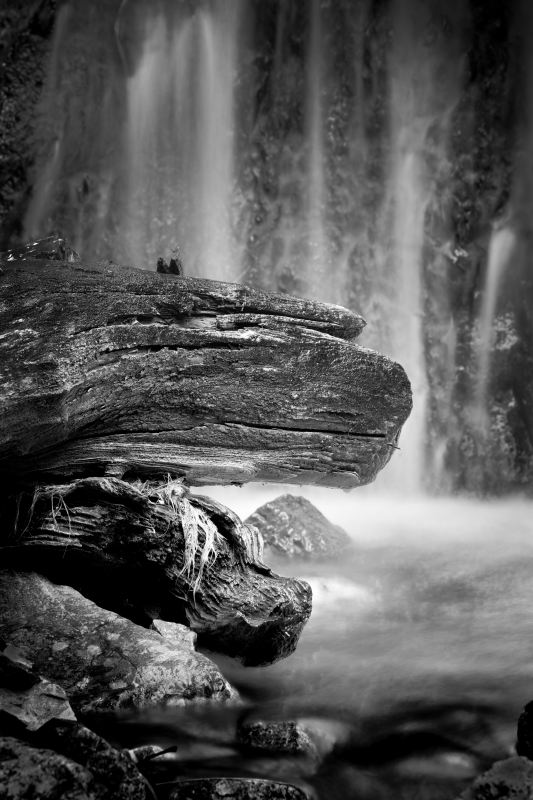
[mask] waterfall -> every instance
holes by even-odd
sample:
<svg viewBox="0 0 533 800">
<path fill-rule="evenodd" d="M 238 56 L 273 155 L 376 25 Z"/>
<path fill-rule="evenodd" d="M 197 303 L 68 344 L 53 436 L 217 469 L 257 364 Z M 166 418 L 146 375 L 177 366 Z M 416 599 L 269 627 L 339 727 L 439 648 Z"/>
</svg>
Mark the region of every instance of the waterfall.
<svg viewBox="0 0 533 800">
<path fill-rule="evenodd" d="M 333 285 L 329 271 L 329 248 L 327 238 L 325 152 L 324 139 L 325 125 L 322 95 L 324 91 L 323 72 L 323 64 L 324 56 L 320 0 L 311 0 L 307 68 L 306 122 L 305 129 L 308 153 L 307 160 L 308 187 L 307 194 L 307 250 L 305 268 L 305 284 L 306 292 L 309 296 L 327 300 Z"/>
<path fill-rule="evenodd" d="M 126 127 L 128 184 L 125 199 L 124 230 L 129 230 L 130 261 L 140 265 L 149 258 L 152 264 L 159 253 L 178 251 L 189 273 L 229 280 L 239 274 L 239 248 L 232 229 L 235 135 L 233 102 L 240 6 L 238 2 L 228 6 L 221 4 L 200 5 L 194 12 L 169 19 L 169 13 L 158 12 L 145 31 L 142 54 L 137 68 L 127 83 L 128 115 Z"/>
<path fill-rule="evenodd" d="M 84 76 L 81 88 L 65 78 L 53 88 L 56 96 L 42 114 L 52 119 L 58 103 L 74 119 L 92 109 L 100 124 L 88 121 L 78 140 L 67 129 L 61 133 L 60 154 L 56 144 L 42 161 L 31 204 L 26 217 L 26 235 L 35 237 L 59 225 L 85 258 L 107 258 L 153 269 L 158 258 L 178 254 L 190 274 L 228 280 L 239 278 L 244 243 L 235 234 L 235 121 L 234 94 L 245 3 L 240 0 L 227 4 L 209 0 L 197 4 L 124 0 L 106 26 L 115 36 L 98 52 L 102 21 L 78 0 L 71 0 L 68 23 L 57 26 L 52 61 L 64 74 L 73 58 L 72 39 L 82 35 L 96 47 L 94 75 Z M 104 78 L 114 76 L 111 89 Z"/>
<path fill-rule="evenodd" d="M 372 344 L 403 363 L 413 387 L 413 410 L 401 436 L 401 450 L 395 457 L 382 481 L 390 488 L 413 493 L 423 491 L 426 470 L 428 385 L 424 323 L 426 313 L 425 292 L 425 275 L 428 247 L 427 213 L 438 201 L 437 174 L 448 162 L 452 115 L 459 98 L 461 71 L 461 60 L 450 66 L 457 38 L 450 43 L 439 23 L 437 4 L 418 0 L 395 0 L 393 7 L 393 41 L 388 60 L 388 164 L 385 181 L 385 192 L 378 216 L 379 241 L 374 250 L 375 269 L 370 288 L 381 311 L 375 323 L 379 330 L 372 331 Z M 451 3 L 449 11 L 453 24 L 460 30 L 462 22 L 461 4 Z M 442 259 L 441 268 L 447 266 Z"/>
<path fill-rule="evenodd" d="M 26 234 L 33 237 L 59 226 L 85 258 L 107 259 L 153 269 L 158 258 L 178 253 L 188 274 L 243 282 L 349 306 L 369 321 L 360 344 L 376 348 L 403 364 L 414 387 L 414 408 L 389 469 L 378 479 L 378 487 L 413 493 L 424 491 L 428 471 L 446 489 L 449 441 L 460 451 L 463 434 L 452 425 L 468 425 L 467 415 L 486 420 L 493 321 L 514 235 L 506 228 L 492 228 L 485 287 L 470 286 L 473 301 L 461 299 L 463 317 L 454 317 L 453 294 L 469 252 L 451 209 L 459 182 L 467 196 L 473 186 L 455 162 L 452 147 L 467 71 L 469 13 L 463 0 L 390 0 L 378 4 L 363 0 L 335 4 L 327 0 L 274 0 L 270 5 L 244 0 L 112 0 L 108 3 L 67 0 L 58 16 L 42 120 L 48 144 L 38 162 L 33 197 L 26 219 Z M 463 318 L 479 307 L 476 388 L 456 392 L 460 362 L 472 341 Z M 460 125 L 475 135 L 476 113 L 460 107 Z M 94 68 L 81 70 L 76 53 L 94 49 Z M 456 403 L 469 409 L 446 424 L 447 407 Z M 484 208 L 483 231 L 489 230 L 494 218 Z M 474 156 L 464 169 L 475 172 Z"/>
<path fill-rule="evenodd" d="M 124 233 L 124 246 L 128 263 L 140 266 L 144 263 L 154 263 L 155 252 L 147 255 L 147 247 L 163 233 L 168 186 L 161 178 L 162 173 L 173 175 L 172 165 L 166 161 L 166 141 L 171 137 L 165 130 L 168 118 L 166 112 L 171 81 L 167 66 L 169 59 L 167 29 L 163 15 L 159 12 L 143 20 L 142 50 L 135 71 L 127 81 L 127 118 L 124 134 L 125 186 L 120 208 Z"/>
<path fill-rule="evenodd" d="M 194 273 L 229 279 L 238 277 L 240 270 L 239 248 L 243 244 L 236 241 L 232 223 L 233 188 L 235 168 L 234 162 L 235 112 L 233 104 L 239 13 L 239 1 L 229 4 L 218 4 L 208 13 L 205 9 L 199 14 L 198 75 L 197 92 L 198 100 L 196 136 L 197 144 L 194 175 L 188 188 L 194 200 L 191 223 L 196 231 Z"/>
</svg>

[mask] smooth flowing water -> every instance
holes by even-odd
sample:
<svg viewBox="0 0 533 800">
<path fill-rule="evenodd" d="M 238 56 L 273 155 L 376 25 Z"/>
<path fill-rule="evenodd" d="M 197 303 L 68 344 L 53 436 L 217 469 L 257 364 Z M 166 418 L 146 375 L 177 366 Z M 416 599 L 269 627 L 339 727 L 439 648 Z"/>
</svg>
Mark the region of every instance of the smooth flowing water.
<svg viewBox="0 0 533 800">
<path fill-rule="evenodd" d="M 34 237 L 58 225 L 85 259 L 109 259 L 155 270 L 157 258 L 177 255 L 187 265 L 187 273 L 226 280 L 237 278 L 245 239 L 236 235 L 235 218 L 240 210 L 234 190 L 237 123 L 239 116 L 235 103 L 239 45 L 246 42 L 245 21 L 247 4 L 241 0 L 229 3 L 209 2 L 197 4 L 128 0 L 105 7 L 71 0 L 58 13 L 46 89 L 41 102 L 42 125 L 49 131 L 39 163 L 33 195 L 25 220 L 25 236 Z"/>
<path fill-rule="evenodd" d="M 358 496 L 317 489 L 302 492 L 352 535 L 353 555 L 339 563 L 269 561 L 281 573 L 305 577 L 313 587 L 313 612 L 294 655 L 268 667 L 244 668 L 232 659 L 210 654 L 241 693 L 244 705 L 236 709 L 167 710 L 116 722 L 106 731 L 128 746 L 142 742 L 179 745 L 176 757 L 161 768 L 161 781 L 172 781 L 179 775 L 250 775 L 277 778 L 313 788 L 319 800 L 384 800 L 391 797 L 452 800 L 483 769 L 513 752 L 517 717 L 533 694 L 533 654 L 530 601 L 533 588 L 533 505 L 519 499 L 489 503 L 465 500 L 433 500 L 377 497 L 358 490 Z M 317 735 L 323 758 L 320 767 L 306 759 L 245 752 L 235 742 L 237 719 L 299 720 Z M 279 486 L 256 489 L 220 488 L 211 492 L 246 516 L 259 504 L 279 494 Z"/>
</svg>

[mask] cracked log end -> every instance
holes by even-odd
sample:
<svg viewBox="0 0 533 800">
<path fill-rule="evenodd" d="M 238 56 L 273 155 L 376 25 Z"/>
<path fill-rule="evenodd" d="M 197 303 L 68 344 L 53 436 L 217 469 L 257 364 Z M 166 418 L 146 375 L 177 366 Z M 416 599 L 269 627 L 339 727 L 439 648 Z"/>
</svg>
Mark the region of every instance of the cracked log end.
<svg viewBox="0 0 533 800">
<path fill-rule="evenodd" d="M 359 316 L 339 307 L 257 291 L 240 285 L 166 275 L 126 268 L 107 268 L 70 263 L 29 261 L 4 264 L 0 280 L 0 396 L 3 412 L 0 424 L 0 472 L 4 480 L 32 483 L 58 482 L 95 474 L 134 477 L 183 476 L 191 485 L 275 481 L 353 487 L 372 481 L 391 456 L 411 407 L 410 385 L 401 366 L 352 342 L 365 324 Z"/>
<path fill-rule="evenodd" d="M 67 484 L 39 488 L 35 493 L 13 498 L 10 519 L 6 502 L 0 510 L 4 530 L 14 531 L 4 547 L 0 547 L 1 566 L 40 572 L 56 582 L 69 584 L 99 605 L 147 626 L 156 618 L 187 624 L 198 636 L 199 644 L 241 659 L 247 665 L 267 664 L 292 653 L 311 610 L 311 589 L 306 582 L 278 576 L 261 563 L 260 542 L 255 531 L 244 524 L 232 512 L 209 498 L 190 495 L 180 483 L 132 484 L 113 478 L 88 478 Z"/>
</svg>

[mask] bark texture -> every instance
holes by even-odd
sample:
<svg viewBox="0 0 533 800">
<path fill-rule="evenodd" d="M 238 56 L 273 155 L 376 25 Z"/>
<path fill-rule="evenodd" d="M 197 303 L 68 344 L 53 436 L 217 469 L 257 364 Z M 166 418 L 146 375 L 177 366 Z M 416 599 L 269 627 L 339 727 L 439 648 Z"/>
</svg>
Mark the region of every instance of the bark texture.
<svg viewBox="0 0 533 800">
<path fill-rule="evenodd" d="M 352 487 L 372 481 L 390 457 L 411 407 L 410 385 L 402 368 L 387 358 L 352 343 L 365 323 L 360 317 L 339 307 L 262 292 L 243 286 L 129 269 L 47 261 L 4 262 L 0 279 L 0 396 L 3 412 L 0 424 L 0 471 L 4 478 L 39 483 L 105 474 L 133 477 L 173 474 L 194 485 L 267 480 Z"/>
</svg>

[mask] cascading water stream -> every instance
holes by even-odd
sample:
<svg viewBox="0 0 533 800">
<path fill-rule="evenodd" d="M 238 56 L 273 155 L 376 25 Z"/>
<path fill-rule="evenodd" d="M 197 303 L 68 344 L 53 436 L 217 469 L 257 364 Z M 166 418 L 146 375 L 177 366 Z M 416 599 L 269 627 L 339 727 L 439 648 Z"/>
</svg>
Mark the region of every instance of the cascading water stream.
<svg viewBox="0 0 533 800">
<path fill-rule="evenodd" d="M 238 277 L 241 249 L 235 237 L 232 223 L 235 135 L 234 90 L 241 3 L 200 5 L 192 12 L 185 9 L 173 17 L 170 8 L 159 12 L 144 35 L 143 51 L 134 74 L 127 80 L 128 118 L 126 128 L 129 183 L 125 203 L 124 225 L 129 226 L 131 242 L 136 242 L 131 254 L 134 263 L 142 264 L 149 252 L 152 264 L 157 253 L 178 252 L 189 273 L 228 280 Z"/>
<path fill-rule="evenodd" d="M 444 36 L 431 27 L 435 9 L 422 0 L 395 0 L 393 7 L 393 42 L 388 61 L 389 154 L 385 195 L 379 218 L 380 244 L 375 250 L 376 272 L 374 288 L 381 302 L 378 333 L 373 332 L 373 344 L 403 364 L 413 387 L 413 411 L 405 426 L 400 444 L 402 451 L 396 455 L 380 482 L 382 487 L 416 494 L 423 491 L 426 463 L 428 390 L 426 352 L 424 340 L 426 219 L 428 209 L 436 200 L 436 167 L 446 163 L 450 136 L 451 115 L 459 97 L 460 65 L 454 69 L 445 68 L 452 54 Z M 460 29 L 462 12 L 456 2 L 449 8 L 454 22 Z"/>
<path fill-rule="evenodd" d="M 160 181 L 160 147 L 162 136 L 162 122 L 165 118 L 165 100 L 168 90 L 168 74 L 165 67 L 167 62 L 167 35 L 165 21 L 160 12 L 143 21 L 143 48 L 137 69 L 127 82 L 127 120 L 125 133 L 126 173 L 127 187 L 122 210 L 126 250 L 129 263 L 141 265 L 145 256 L 147 242 L 151 243 L 159 233 L 158 229 L 161 225 L 161 214 L 164 207 L 164 188 Z M 153 213 L 145 213 L 148 202 Z"/>
<path fill-rule="evenodd" d="M 473 413 L 474 413 L 473 426 L 478 432 L 481 442 L 489 433 L 488 409 L 487 405 L 491 363 L 495 341 L 495 321 L 497 310 L 497 304 L 504 274 L 512 258 L 516 245 L 516 235 L 511 227 L 503 226 L 493 230 L 489 245 L 487 272 L 479 321 L 478 335 L 479 339 L 478 350 L 477 377 L 475 389 Z"/>
<path fill-rule="evenodd" d="M 198 124 L 197 130 L 198 146 L 196 157 L 196 190 L 194 214 L 197 232 L 195 274 L 203 274 L 215 277 L 235 278 L 240 272 L 240 260 L 232 226 L 232 211 L 235 167 L 234 162 L 235 113 L 233 101 L 236 65 L 236 35 L 238 31 L 239 7 L 239 2 L 226 6 L 219 4 L 212 12 L 200 11 L 200 49 L 204 56 L 200 61 L 197 90 L 199 97 Z"/>
<path fill-rule="evenodd" d="M 121 2 L 114 24 L 113 48 L 102 46 L 103 77 L 98 71 L 77 90 L 64 78 L 50 87 L 49 104 L 42 112 L 47 119 L 57 117 L 57 105 L 68 109 L 69 118 L 78 118 L 91 108 L 103 117 L 100 126 L 89 119 L 79 142 L 68 130 L 59 131 L 42 165 L 26 220 L 26 236 L 46 235 L 59 219 L 64 232 L 85 258 L 106 258 L 154 269 L 157 258 L 179 253 L 189 274 L 229 280 L 239 277 L 244 243 L 235 235 L 235 166 L 236 133 L 234 97 L 245 4 L 240 0 L 230 4 L 207 2 L 192 6 L 162 2 L 152 4 L 138 0 Z M 67 73 L 74 51 L 73 39 L 92 28 L 97 42 L 101 20 L 74 0 L 59 14 L 65 23 L 57 26 L 52 56 L 53 72 Z M 71 172 L 83 160 L 85 173 Z M 104 78 L 107 73 L 115 77 L 109 87 Z M 119 103 L 112 95 L 115 90 L 121 98 Z"/>
<path fill-rule="evenodd" d="M 307 76 L 306 122 L 305 127 L 308 151 L 307 164 L 308 183 L 307 192 L 307 225 L 308 225 L 305 286 L 309 296 L 330 301 L 334 285 L 331 274 L 330 258 L 326 228 L 326 192 L 324 135 L 325 131 L 324 111 L 322 96 L 324 90 L 323 79 L 323 70 L 324 50 L 322 42 L 322 28 L 320 0 L 311 0 Z"/>
</svg>

